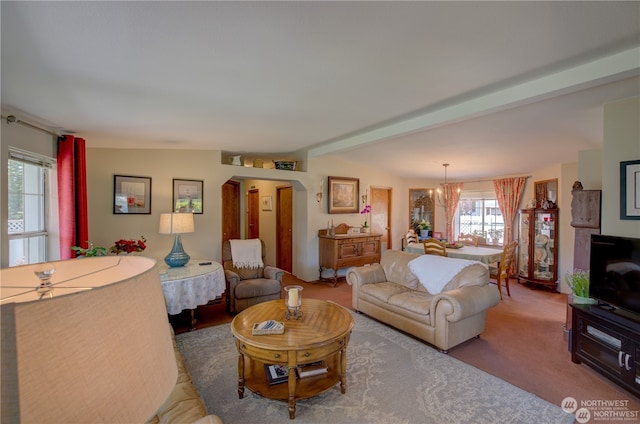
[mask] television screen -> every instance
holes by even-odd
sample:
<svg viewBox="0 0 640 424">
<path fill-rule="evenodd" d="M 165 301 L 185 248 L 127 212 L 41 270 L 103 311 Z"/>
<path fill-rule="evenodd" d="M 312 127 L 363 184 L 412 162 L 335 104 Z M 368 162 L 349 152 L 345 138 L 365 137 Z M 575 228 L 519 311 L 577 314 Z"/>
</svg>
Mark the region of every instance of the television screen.
<svg viewBox="0 0 640 424">
<path fill-rule="evenodd" d="M 640 239 L 623 237 L 593 234 L 591 240 L 590 275 L 590 297 L 612 306 L 620 308 L 640 314 Z"/>
</svg>

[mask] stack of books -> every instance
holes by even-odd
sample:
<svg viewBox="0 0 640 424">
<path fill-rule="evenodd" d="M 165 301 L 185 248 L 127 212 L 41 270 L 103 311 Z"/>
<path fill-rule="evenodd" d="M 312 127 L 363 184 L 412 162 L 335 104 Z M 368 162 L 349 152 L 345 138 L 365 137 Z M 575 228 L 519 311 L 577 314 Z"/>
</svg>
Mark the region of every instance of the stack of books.
<svg viewBox="0 0 640 424">
<path fill-rule="evenodd" d="M 287 365 L 272 364 L 274 365 L 265 364 L 264 367 L 267 378 L 269 385 L 273 385 L 283 383 L 288 381 L 289 369 Z"/>
<path fill-rule="evenodd" d="M 328 369 L 327 364 L 323 361 L 316 361 L 316 362 L 305 364 L 301 364 L 297 366 L 297 372 L 299 377 L 301 378 L 313 376 L 327 373 Z"/>
<path fill-rule="evenodd" d="M 258 323 L 254 323 L 252 330 L 252 335 L 259 335 L 280 334 L 284 333 L 284 322 L 278 322 L 274 320 L 268 320 Z"/>
</svg>

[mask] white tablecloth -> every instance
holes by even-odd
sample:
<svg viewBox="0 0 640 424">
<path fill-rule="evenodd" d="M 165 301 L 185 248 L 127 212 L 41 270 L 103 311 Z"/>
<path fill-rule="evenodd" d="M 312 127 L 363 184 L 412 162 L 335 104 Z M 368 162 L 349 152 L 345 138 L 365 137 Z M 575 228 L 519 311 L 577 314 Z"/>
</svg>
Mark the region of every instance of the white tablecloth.
<svg viewBox="0 0 640 424">
<path fill-rule="evenodd" d="M 501 260 L 502 250 L 487 247 L 463 246 L 462 248 L 456 249 L 447 248 L 447 256 L 454 258 L 474 260 L 479 261 L 486 264 L 490 264 Z M 424 246 L 420 243 L 411 243 L 405 246 L 405 251 L 412 253 L 424 254 Z"/>
<path fill-rule="evenodd" d="M 197 306 L 206 304 L 211 300 L 215 299 L 223 294 L 225 290 L 225 280 L 223 268 L 219 263 L 213 262 L 209 265 L 199 265 L 199 263 L 210 261 L 192 260 L 184 267 L 170 268 L 164 265 L 159 268 L 161 282 L 166 304 L 167 312 L 172 315 L 179 314 L 182 310 L 189 309 L 195 309 Z"/>
</svg>

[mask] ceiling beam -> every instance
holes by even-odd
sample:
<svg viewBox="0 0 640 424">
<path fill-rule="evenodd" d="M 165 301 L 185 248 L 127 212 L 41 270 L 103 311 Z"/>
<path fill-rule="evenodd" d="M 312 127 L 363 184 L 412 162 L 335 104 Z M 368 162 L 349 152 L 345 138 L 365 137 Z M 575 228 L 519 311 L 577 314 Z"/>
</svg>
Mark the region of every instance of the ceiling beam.
<svg viewBox="0 0 640 424">
<path fill-rule="evenodd" d="M 329 142 L 309 149 L 308 153 L 309 157 L 314 157 L 342 152 L 387 139 L 437 127 L 540 101 L 638 75 L 640 74 L 640 46 L 638 46 L 615 54 L 503 89 L 431 111 L 374 129 L 365 131 Z"/>
</svg>

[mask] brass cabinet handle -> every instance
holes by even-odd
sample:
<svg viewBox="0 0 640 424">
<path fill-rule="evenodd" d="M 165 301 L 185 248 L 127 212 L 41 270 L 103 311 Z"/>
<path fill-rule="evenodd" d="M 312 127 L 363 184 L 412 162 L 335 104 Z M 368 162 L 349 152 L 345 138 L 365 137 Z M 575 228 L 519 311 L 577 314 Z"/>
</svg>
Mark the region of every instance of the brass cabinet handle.
<svg viewBox="0 0 640 424">
<path fill-rule="evenodd" d="M 304 355 L 305 357 L 309 357 L 310 355 L 309 351 L 308 353 L 307 351 Z"/>
<path fill-rule="evenodd" d="M 280 354 L 275 354 L 274 357 L 276 358 L 280 358 Z"/>
</svg>

